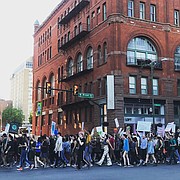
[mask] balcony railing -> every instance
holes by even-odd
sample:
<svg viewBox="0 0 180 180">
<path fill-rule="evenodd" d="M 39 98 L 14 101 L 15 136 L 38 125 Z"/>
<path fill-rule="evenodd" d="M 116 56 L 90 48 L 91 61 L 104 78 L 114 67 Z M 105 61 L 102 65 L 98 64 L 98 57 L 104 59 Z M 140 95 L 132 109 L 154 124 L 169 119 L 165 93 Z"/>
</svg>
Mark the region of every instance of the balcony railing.
<svg viewBox="0 0 180 180">
<path fill-rule="evenodd" d="M 76 4 L 74 8 L 69 11 L 71 12 L 68 12 L 68 14 L 64 16 L 60 22 L 60 24 L 66 24 L 74 17 L 83 9 L 90 3 L 90 0 L 80 0 L 80 1 L 77 5 Z"/>
<path fill-rule="evenodd" d="M 81 68 L 79 64 L 78 66 L 77 64 L 73 66 L 72 74 L 71 72 L 69 75 L 68 70 L 67 68 L 66 73 L 66 75 L 65 73 L 61 79 L 61 82 L 69 81 L 73 79 L 81 76 L 89 72 L 93 71 L 93 62 L 88 61 L 90 62 L 86 61 L 88 60 L 83 60 L 82 62 L 82 66 Z"/>
<path fill-rule="evenodd" d="M 73 44 L 77 42 L 90 32 L 90 31 L 87 25 L 85 24 L 81 24 L 80 26 L 75 29 L 74 30 L 74 31 L 68 34 L 69 33 L 65 34 L 64 33 L 63 42 L 61 42 L 61 44 L 59 48 L 59 50 L 65 50 Z"/>
</svg>

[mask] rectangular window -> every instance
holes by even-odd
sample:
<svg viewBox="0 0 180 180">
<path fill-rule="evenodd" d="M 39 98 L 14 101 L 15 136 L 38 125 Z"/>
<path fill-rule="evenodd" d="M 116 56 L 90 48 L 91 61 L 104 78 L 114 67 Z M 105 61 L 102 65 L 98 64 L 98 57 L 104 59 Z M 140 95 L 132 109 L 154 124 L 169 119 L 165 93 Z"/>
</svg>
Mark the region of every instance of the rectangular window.
<svg viewBox="0 0 180 180">
<path fill-rule="evenodd" d="M 52 119 L 52 114 L 49 114 L 48 117 L 48 125 L 51 125 Z"/>
<path fill-rule="evenodd" d="M 58 125 L 62 125 L 62 124 L 63 120 L 62 122 L 63 116 L 62 112 L 58 112 Z"/>
<path fill-rule="evenodd" d="M 158 79 L 153 79 L 153 85 L 152 89 L 153 91 L 153 95 L 158 95 L 159 94 L 158 91 L 159 87 L 158 89 Z"/>
<path fill-rule="evenodd" d="M 141 94 L 147 94 L 147 78 L 141 78 Z"/>
<path fill-rule="evenodd" d="M 100 7 L 98 7 L 97 10 L 97 14 L 100 14 Z"/>
<path fill-rule="evenodd" d="M 103 6 L 103 20 L 104 22 L 107 18 L 107 14 L 106 3 L 104 3 Z"/>
<path fill-rule="evenodd" d="M 90 31 L 90 17 L 88 15 L 87 20 L 87 30 Z"/>
<path fill-rule="evenodd" d="M 176 10 L 174 12 L 174 25 L 179 26 L 179 12 L 180 11 Z"/>
<path fill-rule="evenodd" d="M 129 79 L 129 93 L 132 94 L 136 94 L 136 77 L 132 76 L 130 76 Z"/>
<path fill-rule="evenodd" d="M 98 79 L 97 86 L 98 84 L 97 91 L 97 95 L 100 96 L 102 95 L 102 83 L 101 79 Z"/>
<path fill-rule="evenodd" d="M 156 21 L 156 6 L 154 5 L 150 5 L 150 20 L 154 22 Z"/>
<path fill-rule="evenodd" d="M 129 0 L 128 3 L 128 16 L 130 17 L 134 17 L 134 1 L 133 0 Z"/>
<path fill-rule="evenodd" d="M 93 11 L 92 14 L 92 18 L 96 17 L 95 16 L 95 11 Z"/>
<path fill-rule="evenodd" d="M 145 3 L 141 2 L 140 3 L 140 8 L 139 6 L 140 10 L 139 8 L 140 12 L 140 19 L 145 19 Z"/>
<path fill-rule="evenodd" d="M 68 34 L 67 41 L 70 41 L 70 35 L 71 35 L 69 30 Z"/>
<path fill-rule="evenodd" d="M 52 47 L 50 45 L 49 54 L 49 59 L 53 58 L 52 57 Z"/>
<path fill-rule="evenodd" d="M 177 86 L 177 95 L 180 96 L 180 79 L 178 79 Z"/>
</svg>

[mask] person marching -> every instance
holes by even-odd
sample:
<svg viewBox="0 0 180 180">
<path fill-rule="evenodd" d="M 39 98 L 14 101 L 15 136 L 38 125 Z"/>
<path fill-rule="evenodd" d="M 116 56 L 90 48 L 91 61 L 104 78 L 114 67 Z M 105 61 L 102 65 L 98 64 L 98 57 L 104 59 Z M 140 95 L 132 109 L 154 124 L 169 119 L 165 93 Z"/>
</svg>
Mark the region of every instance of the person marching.
<svg viewBox="0 0 180 180">
<path fill-rule="evenodd" d="M 107 166 L 112 166 L 112 162 L 110 157 L 109 154 L 109 145 L 114 151 L 114 149 L 109 141 L 108 135 L 106 134 L 104 134 L 104 138 L 102 135 L 102 142 L 104 146 L 103 150 L 104 148 L 103 154 L 101 158 L 96 164 L 100 166 L 103 164 L 105 157 L 107 157 Z"/>
</svg>

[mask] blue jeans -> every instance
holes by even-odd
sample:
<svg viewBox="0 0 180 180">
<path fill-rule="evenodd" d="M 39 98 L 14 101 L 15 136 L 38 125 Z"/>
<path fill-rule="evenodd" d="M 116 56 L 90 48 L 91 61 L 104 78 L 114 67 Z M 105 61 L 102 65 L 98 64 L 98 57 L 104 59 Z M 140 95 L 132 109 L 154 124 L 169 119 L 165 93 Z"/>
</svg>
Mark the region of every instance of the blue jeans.
<svg viewBox="0 0 180 180">
<path fill-rule="evenodd" d="M 83 154 L 83 156 L 84 160 L 88 162 L 88 163 L 92 162 L 92 158 L 91 155 L 92 149 L 90 145 L 87 145 L 85 148 L 85 150 Z"/>
<path fill-rule="evenodd" d="M 20 167 L 22 167 L 24 161 L 28 163 L 30 167 L 31 163 L 28 159 L 27 156 L 27 150 L 23 149 L 21 150 L 20 161 Z"/>
</svg>

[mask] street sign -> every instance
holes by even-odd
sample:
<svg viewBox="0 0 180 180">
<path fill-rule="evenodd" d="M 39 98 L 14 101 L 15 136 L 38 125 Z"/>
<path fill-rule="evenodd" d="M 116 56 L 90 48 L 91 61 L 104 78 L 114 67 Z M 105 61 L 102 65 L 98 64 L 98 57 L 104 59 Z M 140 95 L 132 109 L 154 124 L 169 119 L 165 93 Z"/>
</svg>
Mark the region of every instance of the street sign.
<svg viewBox="0 0 180 180">
<path fill-rule="evenodd" d="M 83 98 L 94 98 L 94 94 L 90 93 L 78 93 L 78 97 Z"/>
<path fill-rule="evenodd" d="M 154 106 L 159 106 L 160 108 L 161 104 L 154 104 Z"/>
</svg>

